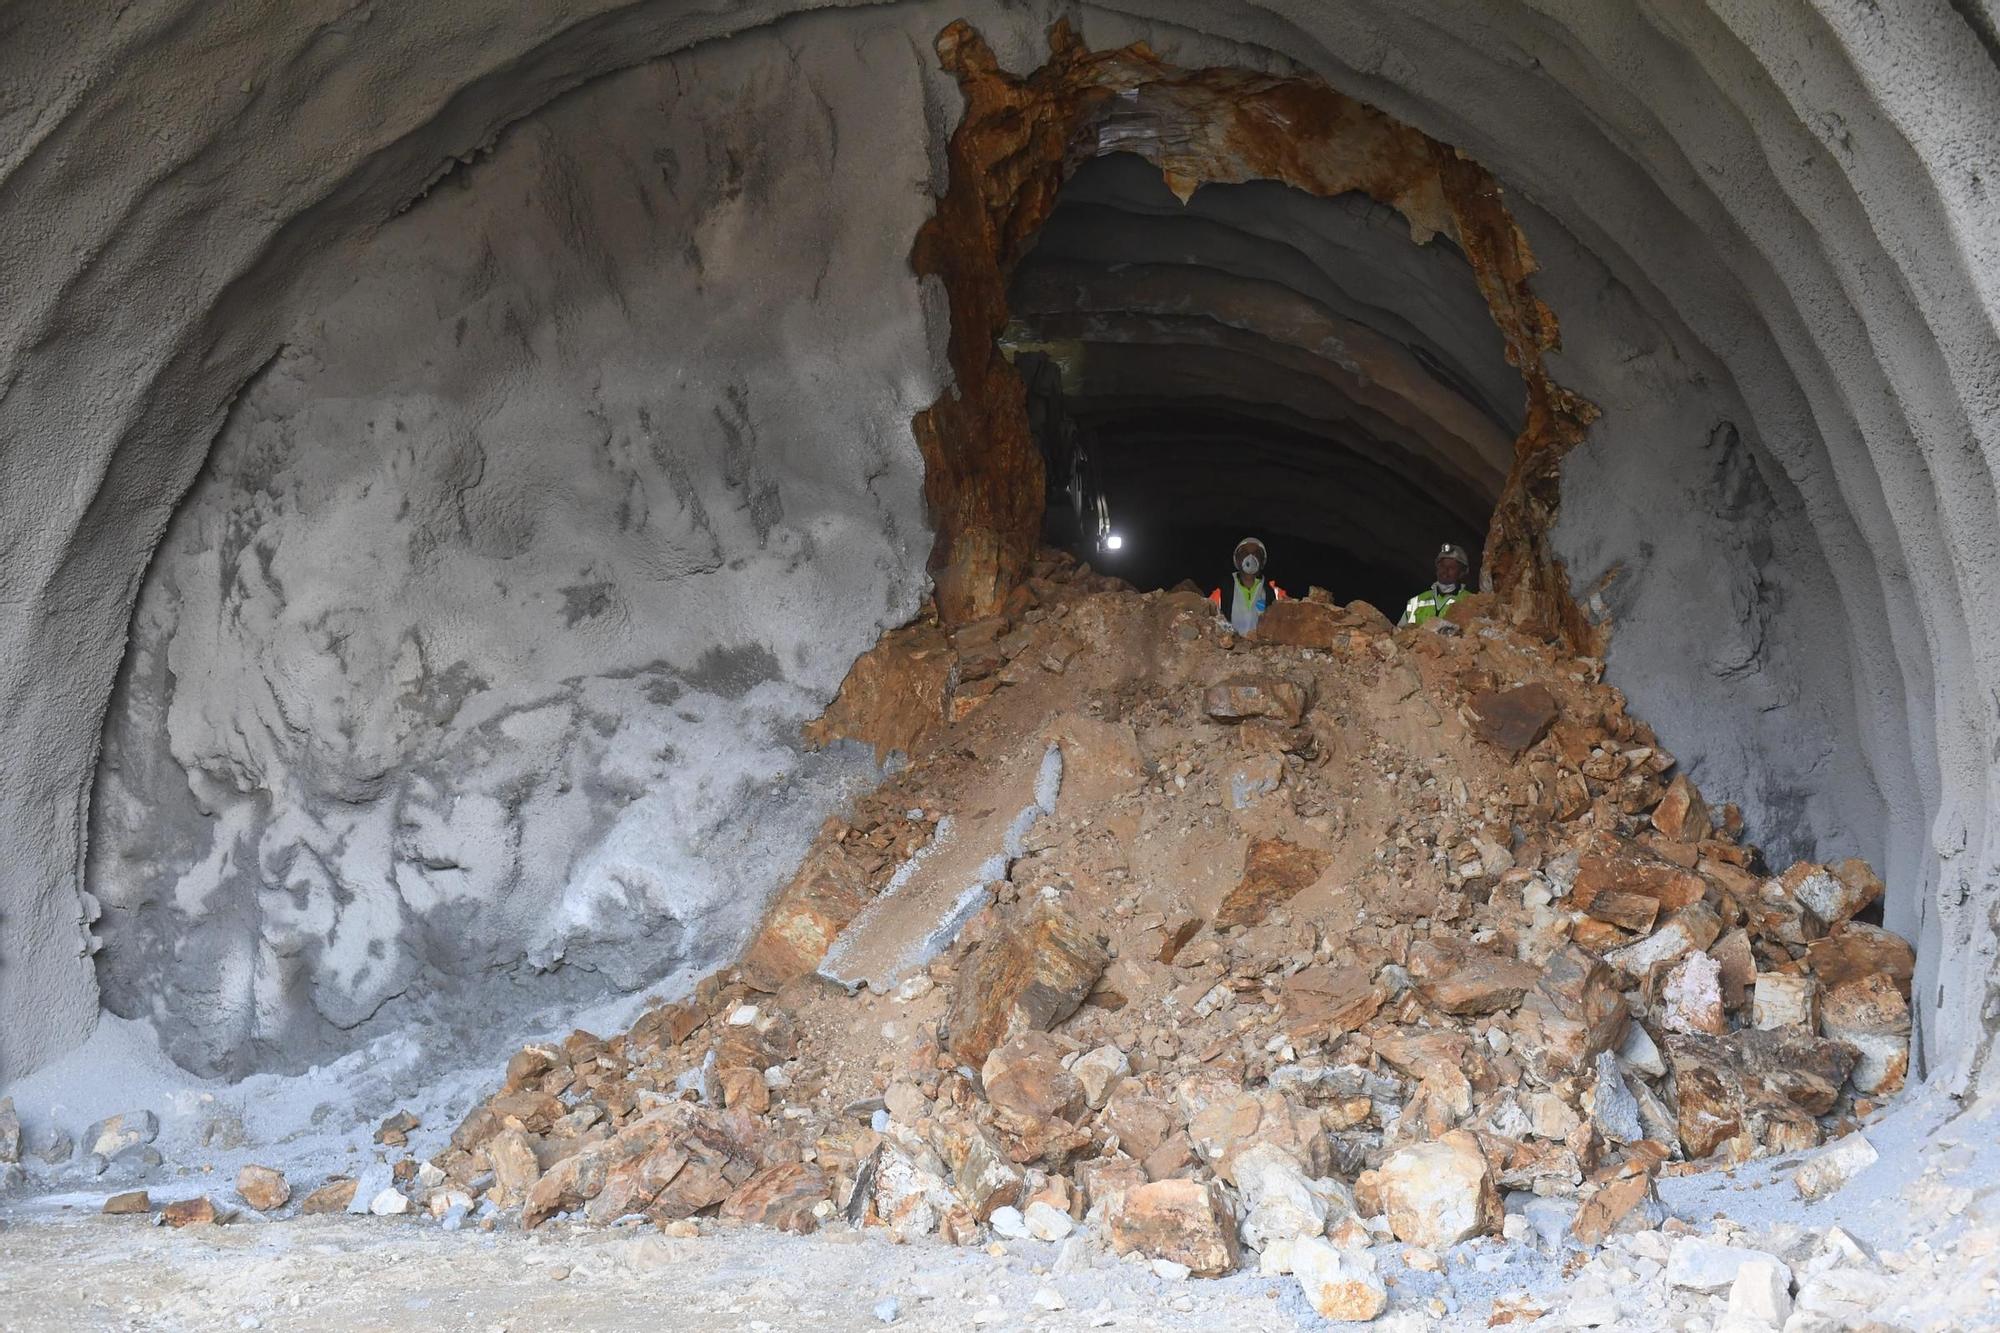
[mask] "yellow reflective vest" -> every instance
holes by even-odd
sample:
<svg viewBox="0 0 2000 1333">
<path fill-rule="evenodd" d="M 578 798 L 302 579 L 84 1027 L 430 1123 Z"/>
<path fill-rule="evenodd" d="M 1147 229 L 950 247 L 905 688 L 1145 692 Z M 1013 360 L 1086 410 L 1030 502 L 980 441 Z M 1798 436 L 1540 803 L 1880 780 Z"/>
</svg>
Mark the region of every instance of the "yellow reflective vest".
<svg viewBox="0 0 2000 1333">
<path fill-rule="evenodd" d="M 1441 615 L 1467 593 L 1462 584 L 1459 589 L 1449 594 L 1440 592 L 1434 584 L 1410 599 L 1400 620 L 1399 625 L 1420 625 Z"/>
</svg>

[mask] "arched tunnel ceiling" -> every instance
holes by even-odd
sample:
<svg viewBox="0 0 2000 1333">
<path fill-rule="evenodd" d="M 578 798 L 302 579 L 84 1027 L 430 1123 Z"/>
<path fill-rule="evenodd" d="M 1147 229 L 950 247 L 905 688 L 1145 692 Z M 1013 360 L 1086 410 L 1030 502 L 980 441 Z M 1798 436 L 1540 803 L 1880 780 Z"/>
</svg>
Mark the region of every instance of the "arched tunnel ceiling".
<svg viewBox="0 0 2000 1333">
<path fill-rule="evenodd" d="M 1419 247 L 1401 215 L 1358 194 L 1325 199 L 1271 183 L 1204 186 L 1183 204 L 1152 165 L 1127 153 L 1086 162 L 1069 180 L 1009 287 L 1010 342 L 1050 354 L 1062 368 L 1066 411 L 1094 432 L 1095 462 L 1116 509 L 1182 513 L 1341 547 L 1418 585 L 1438 544 L 1446 539 L 1477 549 L 1512 462 L 1526 395 L 1465 258 L 1442 237 Z M 1231 477 L 1264 476 L 1269 468 L 1282 482 L 1236 489 Z"/>
<path fill-rule="evenodd" d="M 1419 9 L 1385 0 L 1127 0 L 1074 10 L 1093 49 L 1143 39 L 1184 68 L 1225 65 L 1308 73 L 1462 150 L 1498 176 L 1542 266 L 1533 286 L 1564 322 L 1556 375 L 1605 413 L 1586 443 L 1564 461 L 1557 545 L 1580 592 L 1616 624 L 1611 672 L 1711 790 L 1741 799 L 1765 842 L 1870 855 L 1890 879 L 1889 924 L 1921 942 L 1917 989 L 1929 1062 L 1962 1080 L 1988 1042 L 2000 857 L 2000 634 L 1992 624 L 2000 525 L 1993 474 L 2000 449 L 1999 73 L 1965 16 L 1943 0 L 1602 4 L 1595 0 L 1445 0 Z M 340 289 L 371 239 L 430 186 L 558 97 L 624 69 L 814 8 L 817 15 L 770 31 L 838 125 L 886 124 L 867 189 L 829 209 L 936 196 L 958 92 L 932 58 L 931 35 L 959 16 L 981 26 L 1010 70 L 1035 68 L 1053 8 L 982 3 L 867 6 L 570 0 L 503 8 L 107 3 L 12 7 L 0 27 L 0 438 L 7 449 L 0 629 L 0 851 L 7 923 L 0 950 L 0 1074 L 38 1065 L 82 1038 L 98 1010 L 80 868 L 98 739 L 146 563 L 244 383 Z M 858 333 L 805 377 L 820 396 L 865 365 L 918 387 L 936 380 L 941 338 Z"/>
</svg>

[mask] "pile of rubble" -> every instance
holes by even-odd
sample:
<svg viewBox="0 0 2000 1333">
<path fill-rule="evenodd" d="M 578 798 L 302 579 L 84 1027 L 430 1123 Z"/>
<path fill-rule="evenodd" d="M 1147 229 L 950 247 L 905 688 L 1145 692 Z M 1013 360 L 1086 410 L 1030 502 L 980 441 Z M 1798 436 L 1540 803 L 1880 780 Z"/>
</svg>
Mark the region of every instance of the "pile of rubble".
<svg viewBox="0 0 2000 1333">
<path fill-rule="evenodd" d="M 1592 661 L 1569 657 L 1487 618 L 1475 597 L 1432 626 L 1399 630 L 1372 607 L 1313 597 L 1276 606 L 1252 638 L 1236 638 L 1196 591 L 1140 594 L 1051 556 L 997 617 L 950 632 L 926 622 L 892 633 L 857 665 L 815 739 L 857 738 L 909 760 L 819 837 L 737 966 L 646 1012 L 627 1032 L 525 1047 L 431 1162 L 410 1161 L 324 1205 L 415 1213 L 533 1229 L 553 1217 L 691 1231 L 707 1216 L 803 1231 L 834 1223 L 959 1244 L 1083 1232 L 1168 1274 L 1293 1273 L 1321 1314 L 1372 1319 L 1388 1301 L 1372 1248 L 1393 1238 L 1412 1264 L 1478 1234 L 1551 1235 L 1588 1247 L 1659 1224 L 1656 1177 L 1842 1141 L 1906 1076 L 1912 950 L 1863 920 L 1884 887 L 1861 862 L 1766 870 L 1732 806 L 1714 812 Z M 1838 1145 L 1798 1181 L 1808 1196 L 1836 1184 L 1856 1150 Z"/>
</svg>

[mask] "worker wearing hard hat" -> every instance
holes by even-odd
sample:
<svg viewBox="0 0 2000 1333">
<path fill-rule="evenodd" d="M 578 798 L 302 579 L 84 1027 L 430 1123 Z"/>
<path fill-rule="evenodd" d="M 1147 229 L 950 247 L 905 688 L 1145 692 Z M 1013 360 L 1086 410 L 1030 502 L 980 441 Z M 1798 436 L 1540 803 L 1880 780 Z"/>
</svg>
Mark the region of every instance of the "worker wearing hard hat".
<svg viewBox="0 0 2000 1333">
<path fill-rule="evenodd" d="M 1440 548 L 1435 560 L 1435 583 L 1409 600 L 1399 623 L 1404 626 L 1421 625 L 1442 615 L 1468 591 L 1464 581 L 1469 573 L 1470 563 L 1463 548 L 1447 543 Z"/>
<path fill-rule="evenodd" d="M 1264 543 L 1251 536 L 1240 541 L 1233 552 L 1234 576 L 1226 587 L 1230 599 L 1224 604 L 1225 589 L 1219 588 L 1211 592 L 1209 600 L 1238 633 L 1247 635 L 1255 629 L 1262 615 L 1274 601 L 1288 596 L 1283 589 L 1265 577 L 1268 555 Z"/>
</svg>

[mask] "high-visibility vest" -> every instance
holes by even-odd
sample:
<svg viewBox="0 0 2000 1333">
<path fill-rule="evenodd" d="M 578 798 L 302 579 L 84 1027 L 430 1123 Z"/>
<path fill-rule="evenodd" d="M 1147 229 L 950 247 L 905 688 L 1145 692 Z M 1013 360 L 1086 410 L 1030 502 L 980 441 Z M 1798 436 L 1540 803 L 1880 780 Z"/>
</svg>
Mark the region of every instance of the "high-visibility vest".
<svg viewBox="0 0 2000 1333">
<path fill-rule="evenodd" d="M 1467 593 L 1462 585 L 1457 591 L 1447 594 L 1440 592 L 1434 584 L 1410 599 L 1400 621 L 1400 625 L 1420 625 L 1441 615 Z"/>
<path fill-rule="evenodd" d="M 1231 591 L 1232 605 L 1224 607 L 1222 588 L 1213 589 L 1208 599 L 1220 615 L 1244 632 L 1249 632 L 1236 624 L 1237 600 L 1248 600 L 1247 610 L 1251 612 L 1250 628 L 1254 628 L 1256 621 L 1277 600 L 1286 599 L 1289 595 L 1278 585 L 1260 579 L 1247 588 L 1233 577 L 1227 586 Z"/>
</svg>

